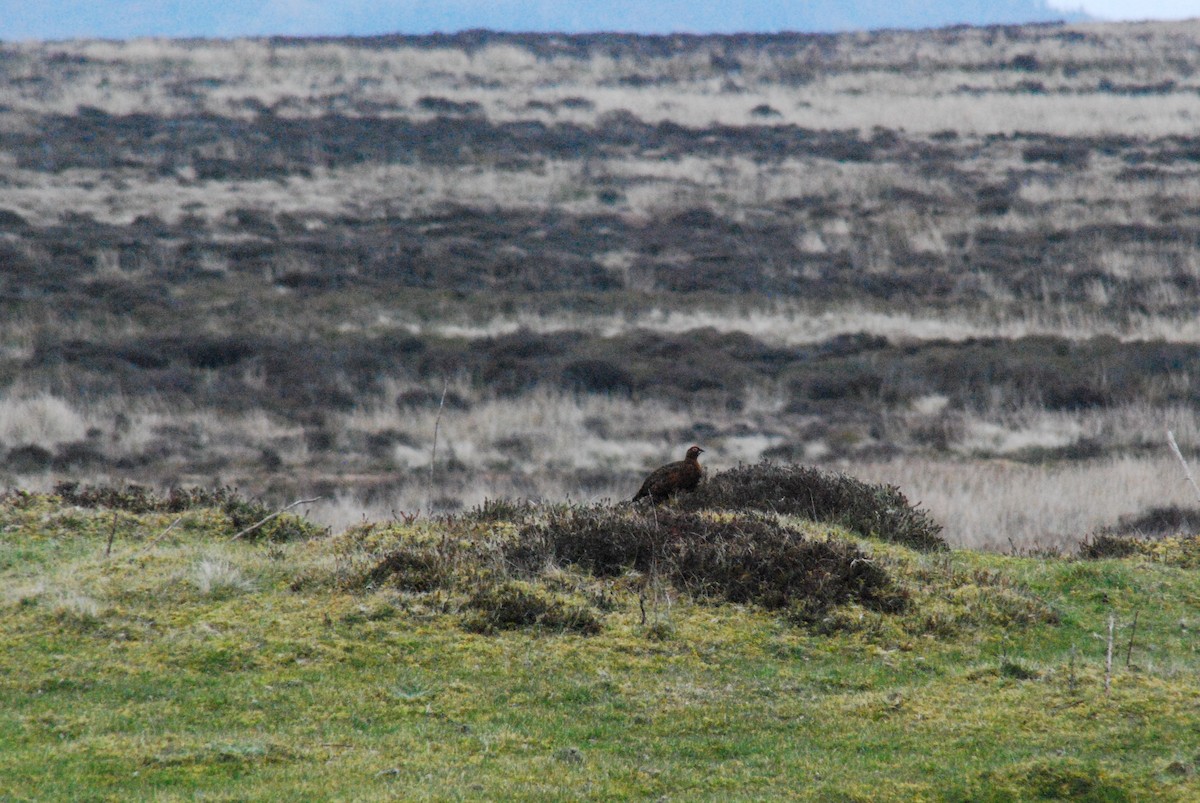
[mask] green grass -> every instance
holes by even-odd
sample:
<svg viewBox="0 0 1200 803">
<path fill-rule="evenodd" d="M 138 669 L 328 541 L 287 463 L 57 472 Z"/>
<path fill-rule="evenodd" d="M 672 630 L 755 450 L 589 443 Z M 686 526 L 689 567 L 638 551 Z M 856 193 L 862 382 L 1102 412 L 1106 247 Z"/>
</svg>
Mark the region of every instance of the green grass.
<svg viewBox="0 0 1200 803">
<path fill-rule="evenodd" d="M 367 589 L 345 582 L 346 569 L 387 539 L 435 538 L 446 522 L 384 526 L 356 542 L 348 536 L 284 543 L 231 543 L 219 510 L 194 509 L 160 542 L 149 544 L 177 515 L 121 513 L 111 556 L 104 557 L 113 512 L 66 507 L 55 497 L 8 497 L 0 512 L 0 800 L 17 799 L 551 799 L 598 798 L 882 800 L 1195 799 L 1200 795 L 1200 695 L 1196 693 L 1199 581 L 1193 571 L 1146 558 L 1086 562 L 961 552 L 923 554 L 882 542 L 857 541 L 912 597 L 903 613 L 883 613 L 848 604 L 805 626 L 754 606 L 702 603 L 635 578 L 555 578 L 605 596 L 600 633 L 588 636 L 541 627 L 474 633 L 463 598 L 442 588 L 413 593 L 386 582 Z M 1104 688 L 1107 617 L 1119 620 L 1110 694 Z M 792 521 L 814 537 L 851 538 L 844 530 Z M 1133 611 L 1139 618 L 1130 667 L 1125 660 Z M 472 531 L 483 534 L 506 523 L 476 522 Z M 642 623 L 639 588 L 649 614 Z"/>
</svg>

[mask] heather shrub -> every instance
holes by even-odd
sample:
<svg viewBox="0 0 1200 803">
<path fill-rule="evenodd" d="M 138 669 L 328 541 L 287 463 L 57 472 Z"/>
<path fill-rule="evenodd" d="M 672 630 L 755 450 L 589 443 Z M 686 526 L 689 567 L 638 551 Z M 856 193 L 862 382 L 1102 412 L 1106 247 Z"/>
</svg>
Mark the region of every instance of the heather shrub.
<svg viewBox="0 0 1200 803">
<path fill-rule="evenodd" d="M 554 563 L 568 563 L 600 576 L 619 576 L 631 570 L 659 575 L 681 590 L 702 598 L 756 604 L 769 609 L 797 608 L 814 615 L 832 606 L 853 601 L 872 609 L 890 612 L 903 609 L 906 597 L 892 585 L 889 575 L 855 545 L 841 541 L 811 539 L 767 516 L 751 513 L 715 517 L 692 511 L 663 508 L 640 509 L 595 506 L 566 508 L 553 512 L 544 520 L 523 525 L 516 543 L 507 550 L 507 558 L 516 566 L 531 569 Z"/>
<path fill-rule="evenodd" d="M 1137 540 L 1133 538 L 1105 533 L 1098 533 L 1081 543 L 1079 553 L 1082 558 L 1092 560 L 1112 558 L 1124 558 L 1133 556 L 1140 553 Z"/>
<path fill-rule="evenodd" d="M 371 524 L 339 536 L 346 556 L 343 586 L 351 589 L 394 588 L 425 600 L 437 610 L 462 612 L 464 627 L 477 633 L 530 626 L 588 634 L 599 631 L 613 584 L 663 582 L 698 599 L 750 604 L 785 612 L 792 621 L 813 622 L 835 606 L 853 603 L 884 614 L 906 610 L 908 593 L 894 583 L 888 572 L 853 543 L 832 539 L 813 538 L 760 513 L 717 515 L 667 508 L 595 505 L 540 507 L 500 500 L 440 521 L 435 531 L 411 524 L 380 529 Z"/>
<path fill-rule="evenodd" d="M 686 510 L 713 508 L 732 510 L 756 510 L 802 516 L 813 520 L 836 523 L 864 536 L 878 538 L 924 551 L 944 550 L 948 547 L 939 534 L 942 528 L 927 512 L 910 504 L 902 492 L 894 486 L 870 484 L 845 474 L 799 465 L 780 465 L 765 462 L 755 465 L 745 465 L 717 473 L 691 493 L 680 497 L 678 504 Z"/>
<path fill-rule="evenodd" d="M 450 586 L 455 579 L 453 569 L 455 565 L 454 556 L 441 544 L 412 541 L 403 544 L 390 552 L 369 571 L 362 582 L 364 586 L 373 587 L 387 582 L 403 590 L 419 593 L 426 593 Z"/>
<path fill-rule="evenodd" d="M 542 585 L 519 580 L 507 580 L 502 582 L 483 585 L 469 598 L 467 605 L 469 612 L 464 621 L 464 628 L 477 632 L 487 633 L 499 630 L 533 627 L 592 635 L 600 632 L 603 622 L 595 609 L 580 599 L 549 589 Z"/>
</svg>

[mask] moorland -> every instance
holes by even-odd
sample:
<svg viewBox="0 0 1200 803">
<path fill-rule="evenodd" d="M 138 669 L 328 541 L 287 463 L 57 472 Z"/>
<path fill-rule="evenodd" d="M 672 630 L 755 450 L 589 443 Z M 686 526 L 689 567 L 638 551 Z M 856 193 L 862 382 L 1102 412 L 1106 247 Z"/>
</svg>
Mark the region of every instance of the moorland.
<svg viewBox="0 0 1200 803">
<path fill-rule="evenodd" d="M 900 486 L 935 510 L 955 545 L 1073 548 L 1090 530 L 1191 500 L 1163 440 L 1171 428 L 1186 454 L 1194 454 L 1199 212 L 1195 24 L 1040 26 L 859 34 L 698 37 L 464 35 L 361 39 L 24 43 L 0 50 L 1 259 L 0 428 L 5 483 L 47 490 L 60 481 L 229 486 L 275 501 L 324 496 L 314 514 L 335 526 L 400 510 L 458 510 L 497 496 L 581 500 L 628 497 L 644 472 L 702 441 L 717 468 L 768 458 L 834 467 Z"/>
<path fill-rule="evenodd" d="M 0 798 L 463 798 L 1195 799 L 1200 776 L 1194 626 L 1197 500 L 1181 466 L 1199 456 L 1197 285 L 1200 281 L 1200 22 L 740 36 L 508 35 L 477 31 L 448 36 L 321 39 L 73 41 L 0 45 L 0 479 Z M 681 455 L 700 443 L 710 480 L 663 508 L 626 505 L 648 470 Z"/>
</svg>

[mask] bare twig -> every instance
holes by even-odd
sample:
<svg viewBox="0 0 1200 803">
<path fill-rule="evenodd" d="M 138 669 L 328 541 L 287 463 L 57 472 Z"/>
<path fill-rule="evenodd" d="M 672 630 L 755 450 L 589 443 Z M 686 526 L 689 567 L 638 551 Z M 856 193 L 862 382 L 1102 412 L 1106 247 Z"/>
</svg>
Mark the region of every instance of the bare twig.
<svg viewBox="0 0 1200 803">
<path fill-rule="evenodd" d="M 1171 449 L 1180 462 L 1187 480 L 1193 489 L 1199 499 L 1200 497 L 1200 486 L 1198 486 L 1177 444 L 1172 431 L 1168 430 L 1167 435 L 1168 442 Z"/>
<path fill-rule="evenodd" d="M 443 411 L 448 388 L 448 379 L 445 379 L 443 389 L 439 403 L 433 435 L 429 473 L 429 481 L 427 495 L 427 507 L 431 508 L 434 486 L 434 474 L 436 458 L 438 436 L 440 427 L 440 423 Z"/>
<path fill-rule="evenodd" d="M 116 532 L 118 520 L 118 514 L 115 510 L 113 513 L 112 523 L 109 536 L 107 542 L 105 553 L 107 559 L 110 555 L 112 546 Z"/>
<path fill-rule="evenodd" d="M 165 529 L 152 539 L 143 547 L 143 551 L 148 549 L 160 541 L 175 527 L 182 521 L 183 516 L 181 515 L 169 524 Z"/>
<path fill-rule="evenodd" d="M 1105 691 L 1106 696 L 1110 693 L 1111 683 L 1112 665 L 1113 645 L 1115 621 L 1115 616 L 1110 614 L 1108 622 L 1108 632 L 1106 662 Z"/>
<path fill-rule="evenodd" d="M 1125 667 L 1128 668 L 1131 666 L 1131 655 L 1135 637 L 1139 611 L 1135 609 L 1127 650 Z"/>
<path fill-rule="evenodd" d="M 228 540 L 235 540 L 257 529 L 266 523 L 293 508 L 300 505 L 312 503 L 324 497 L 314 497 L 316 498 L 298 500 L 275 512 L 235 534 Z"/>
</svg>

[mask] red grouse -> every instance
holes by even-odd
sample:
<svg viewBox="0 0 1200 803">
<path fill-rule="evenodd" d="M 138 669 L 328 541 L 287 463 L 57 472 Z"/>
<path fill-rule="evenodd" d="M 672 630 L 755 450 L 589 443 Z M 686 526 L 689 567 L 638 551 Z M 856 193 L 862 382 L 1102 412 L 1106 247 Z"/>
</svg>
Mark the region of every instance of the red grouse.
<svg viewBox="0 0 1200 803">
<path fill-rule="evenodd" d="M 655 470 L 646 479 L 641 488 L 631 501 L 637 502 L 648 495 L 653 502 L 661 502 L 680 491 L 690 491 L 696 488 L 701 479 L 703 472 L 697 458 L 704 450 L 697 446 L 693 446 L 688 449 L 684 460 L 670 463 Z"/>
</svg>

